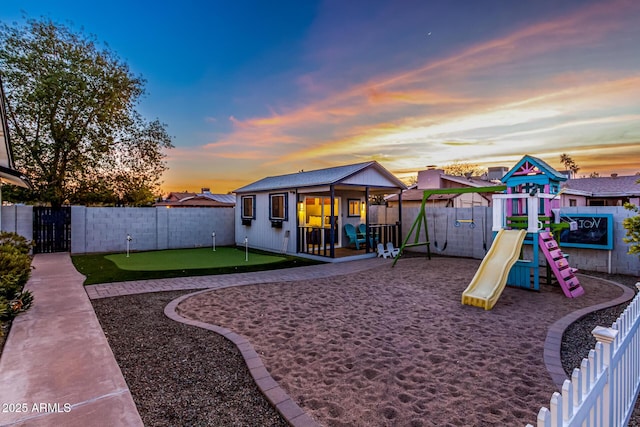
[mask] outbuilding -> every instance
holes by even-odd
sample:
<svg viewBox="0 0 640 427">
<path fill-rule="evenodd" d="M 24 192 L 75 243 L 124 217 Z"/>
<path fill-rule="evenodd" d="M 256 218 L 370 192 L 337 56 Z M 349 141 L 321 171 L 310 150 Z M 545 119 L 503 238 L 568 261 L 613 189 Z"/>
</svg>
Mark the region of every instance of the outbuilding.
<svg viewBox="0 0 640 427">
<path fill-rule="evenodd" d="M 267 177 L 236 190 L 236 218 L 235 227 L 236 243 L 258 249 L 322 259 L 328 261 L 351 259 L 355 256 L 372 256 L 376 244 L 391 242 L 397 247 L 400 243 L 402 232 L 402 222 L 391 224 L 371 224 L 369 216 L 369 205 L 372 198 L 379 195 L 400 194 L 406 187 L 400 180 L 376 161 L 367 162 L 309 171 L 305 171 L 284 175 Z M 401 219 L 401 196 L 397 208 Z"/>
</svg>

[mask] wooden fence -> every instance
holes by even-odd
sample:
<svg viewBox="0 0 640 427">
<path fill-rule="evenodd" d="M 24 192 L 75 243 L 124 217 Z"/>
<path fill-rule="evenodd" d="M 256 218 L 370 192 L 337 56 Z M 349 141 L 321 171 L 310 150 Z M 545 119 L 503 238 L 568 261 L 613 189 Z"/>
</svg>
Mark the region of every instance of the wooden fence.
<svg viewBox="0 0 640 427">
<path fill-rule="evenodd" d="M 638 332 L 640 323 L 640 294 L 637 295 L 610 329 L 597 326 L 592 332 L 598 341 L 595 348 L 590 351 L 588 357 L 582 360 L 581 367 L 574 369 L 570 380 L 565 380 L 561 393 L 556 392 L 552 395 L 549 408 L 544 407 L 540 409 L 537 419 L 537 427 L 602 426 L 614 427 L 627 425 L 633 410 L 640 387 L 640 336 Z M 635 286 L 640 288 L 640 282 Z"/>
</svg>

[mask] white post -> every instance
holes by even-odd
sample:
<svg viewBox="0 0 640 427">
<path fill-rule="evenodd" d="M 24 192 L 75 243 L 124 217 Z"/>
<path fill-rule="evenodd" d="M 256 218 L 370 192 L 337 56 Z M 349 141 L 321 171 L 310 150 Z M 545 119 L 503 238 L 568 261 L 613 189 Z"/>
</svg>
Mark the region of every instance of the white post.
<svg viewBox="0 0 640 427">
<path fill-rule="evenodd" d="M 244 241 L 245 247 L 245 261 L 248 262 L 248 237 L 245 237 Z"/>
<path fill-rule="evenodd" d="M 132 239 L 132 237 L 128 234 L 127 233 L 126 244 L 126 257 L 129 257 L 130 247 L 130 242 Z"/>
<path fill-rule="evenodd" d="M 215 251 L 216 251 L 216 242 L 215 237 L 216 239 L 216 233 L 214 232 L 212 232 L 212 250 Z"/>
<path fill-rule="evenodd" d="M 492 202 L 493 207 L 492 210 L 492 215 L 493 219 L 492 226 L 492 231 L 499 231 L 504 228 L 505 222 L 504 199 L 500 198 L 494 198 Z"/>
<path fill-rule="evenodd" d="M 591 332 L 598 342 L 602 344 L 604 352 L 603 357 L 603 361 L 604 369 L 606 369 L 607 380 L 603 392 L 603 418 L 605 426 L 612 426 L 614 412 L 613 391 L 617 384 L 612 384 L 614 376 L 612 374 L 613 367 L 611 365 L 614 349 L 614 342 L 618 333 L 616 329 L 597 326 Z"/>
<path fill-rule="evenodd" d="M 528 213 L 528 233 L 534 233 L 539 231 L 538 221 L 538 217 L 539 199 L 537 194 L 529 197 L 527 201 L 528 207 L 527 205 Z"/>
</svg>

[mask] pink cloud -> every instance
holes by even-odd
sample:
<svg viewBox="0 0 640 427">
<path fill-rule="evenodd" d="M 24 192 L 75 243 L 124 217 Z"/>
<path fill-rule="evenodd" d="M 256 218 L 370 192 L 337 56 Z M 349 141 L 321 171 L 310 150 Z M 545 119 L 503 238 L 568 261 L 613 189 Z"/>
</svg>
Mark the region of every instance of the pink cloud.
<svg viewBox="0 0 640 427">
<path fill-rule="evenodd" d="M 555 118 L 563 119 L 567 109 L 578 115 L 587 107 L 597 109 L 598 103 L 610 103 L 614 106 L 631 102 L 624 95 L 638 93 L 639 77 L 624 75 L 622 71 L 592 70 L 583 67 L 558 74 L 553 69 L 558 57 L 567 53 L 576 54 L 605 42 L 634 16 L 638 16 L 638 5 L 630 0 L 596 4 L 550 21 L 537 23 L 497 38 L 479 43 L 411 69 L 382 74 L 373 74 L 364 82 L 333 90 L 320 72 L 301 74 L 295 82 L 311 94 L 327 94 L 315 101 L 283 108 L 271 108 L 268 115 L 239 119 L 233 116 L 229 117 L 234 129 L 218 140 L 205 146 L 204 151 L 215 158 L 265 162 L 272 166 L 305 162 L 312 157 L 316 163 L 324 159 L 343 162 L 364 156 L 386 155 L 390 162 L 400 159 L 408 165 L 409 155 L 399 149 L 389 148 L 399 140 L 406 146 L 415 145 L 415 152 L 423 153 L 426 142 L 439 149 L 442 141 L 458 140 L 447 133 L 468 129 L 470 133 L 465 141 L 487 143 L 487 138 L 479 136 L 479 130 L 496 126 L 509 126 L 511 122 L 529 124 Z M 499 150 L 510 151 L 497 145 L 490 155 L 499 156 Z M 531 81 L 524 81 L 521 76 L 523 69 Z M 539 75 L 534 70 L 546 71 Z"/>
</svg>

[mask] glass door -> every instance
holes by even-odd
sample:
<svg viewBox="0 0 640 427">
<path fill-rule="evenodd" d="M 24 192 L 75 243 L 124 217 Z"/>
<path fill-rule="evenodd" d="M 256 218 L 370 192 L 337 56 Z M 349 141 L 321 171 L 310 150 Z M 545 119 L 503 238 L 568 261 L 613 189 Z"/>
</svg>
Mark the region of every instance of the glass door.
<svg viewBox="0 0 640 427">
<path fill-rule="evenodd" d="M 325 231 L 321 235 L 323 244 L 329 244 L 331 217 L 331 201 L 330 197 L 322 197 L 306 196 L 304 201 L 305 211 L 305 226 L 321 228 Z M 338 197 L 334 197 L 334 215 L 336 219 L 335 247 L 340 247 L 342 238 L 340 231 L 340 223 L 339 225 L 341 199 Z"/>
</svg>

